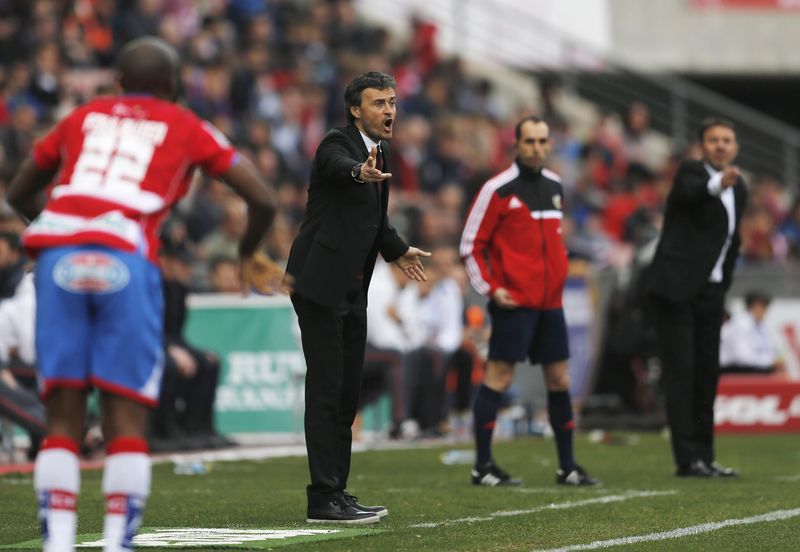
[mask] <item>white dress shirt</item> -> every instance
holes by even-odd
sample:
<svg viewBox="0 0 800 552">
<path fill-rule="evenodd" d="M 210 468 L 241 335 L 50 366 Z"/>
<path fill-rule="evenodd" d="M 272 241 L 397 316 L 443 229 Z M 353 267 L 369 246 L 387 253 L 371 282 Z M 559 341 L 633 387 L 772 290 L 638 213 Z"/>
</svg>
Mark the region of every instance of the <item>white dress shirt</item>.
<svg viewBox="0 0 800 552">
<path fill-rule="evenodd" d="M 778 359 L 776 347 L 767 329 L 763 323 L 758 323 L 748 310 L 734 314 L 728 322 L 722 327 L 720 349 L 720 366 L 724 367 L 733 366 L 744 366 L 758 368 L 767 371 L 773 368 Z"/>
<path fill-rule="evenodd" d="M 722 282 L 723 278 L 723 267 L 724 261 L 731 243 L 735 228 L 735 201 L 733 187 L 728 187 L 723 190 L 721 182 L 723 175 L 722 171 L 718 171 L 709 164 L 703 163 L 710 176 L 707 186 L 709 194 L 720 198 L 727 213 L 728 225 L 728 234 L 719 256 L 710 274 L 709 281 L 714 282 Z"/>
<path fill-rule="evenodd" d="M 363 140 L 368 152 L 371 152 L 373 147 L 378 147 L 379 151 L 381 149 L 380 148 L 379 144 L 375 142 L 365 134 L 359 130 Z"/>
<path fill-rule="evenodd" d="M 16 349 L 21 360 L 29 364 L 34 364 L 36 360 L 35 347 L 35 318 L 36 304 L 34 278 L 32 273 L 27 273 L 18 285 L 13 296 L 0 301 L 0 362 L 5 362 L 9 360 L 10 349 Z"/>
</svg>

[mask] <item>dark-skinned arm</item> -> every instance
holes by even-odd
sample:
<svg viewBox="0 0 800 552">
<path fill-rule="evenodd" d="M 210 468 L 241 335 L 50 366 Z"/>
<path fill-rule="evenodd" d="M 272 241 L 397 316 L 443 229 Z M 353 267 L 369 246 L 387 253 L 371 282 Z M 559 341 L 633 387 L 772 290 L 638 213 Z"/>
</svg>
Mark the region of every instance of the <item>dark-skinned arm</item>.
<svg viewBox="0 0 800 552">
<path fill-rule="evenodd" d="M 243 294 L 247 295 L 251 287 L 260 293 L 271 294 L 277 289 L 283 271 L 262 252 L 258 248 L 272 224 L 276 213 L 275 199 L 272 188 L 261 178 L 253 164 L 245 157 L 239 154 L 238 161 L 219 176 L 244 199 L 248 206 L 247 225 L 245 233 L 239 242 L 240 274 Z"/>
<path fill-rule="evenodd" d="M 29 222 L 37 217 L 44 207 L 46 199 L 44 190 L 51 183 L 58 170 L 41 170 L 30 158 L 25 160 L 10 184 L 7 194 L 7 202 Z"/>
</svg>

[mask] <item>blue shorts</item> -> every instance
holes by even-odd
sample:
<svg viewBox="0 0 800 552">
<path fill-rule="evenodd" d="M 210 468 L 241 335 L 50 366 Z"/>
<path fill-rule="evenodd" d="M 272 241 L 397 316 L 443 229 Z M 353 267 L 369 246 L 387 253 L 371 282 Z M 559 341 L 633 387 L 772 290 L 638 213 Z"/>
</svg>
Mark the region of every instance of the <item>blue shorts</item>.
<svg viewBox="0 0 800 552">
<path fill-rule="evenodd" d="M 527 358 L 534 364 L 547 364 L 568 359 L 569 353 L 567 329 L 563 309 L 541 310 L 526 308 L 502 309 L 492 301 L 489 305 L 492 331 L 489 346 L 488 359 L 509 362 L 519 362 Z"/>
<path fill-rule="evenodd" d="M 36 342 L 40 379 L 40 392 L 45 398 L 54 387 L 86 388 L 93 386 L 151 406 L 157 403 L 164 363 L 163 344 L 163 301 L 160 272 L 157 267 L 139 254 L 129 253 L 106 247 L 93 245 L 59 247 L 41 251 L 36 270 L 37 311 L 36 316 Z"/>
</svg>

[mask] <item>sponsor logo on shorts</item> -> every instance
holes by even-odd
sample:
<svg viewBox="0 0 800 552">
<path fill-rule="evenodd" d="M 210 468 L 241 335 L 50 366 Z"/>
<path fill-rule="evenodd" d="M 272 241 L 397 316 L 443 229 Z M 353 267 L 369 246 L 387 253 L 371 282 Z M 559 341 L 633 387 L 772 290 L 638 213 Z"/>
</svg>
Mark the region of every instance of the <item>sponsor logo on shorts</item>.
<svg viewBox="0 0 800 552">
<path fill-rule="evenodd" d="M 117 291 L 125 287 L 130 279 L 130 273 L 126 265 L 120 260 L 112 255 L 102 252 L 76 252 L 68 255 L 59 260 L 56 264 L 53 271 L 53 278 L 58 286 L 67 291 L 78 293 L 109 293 Z"/>
</svg>

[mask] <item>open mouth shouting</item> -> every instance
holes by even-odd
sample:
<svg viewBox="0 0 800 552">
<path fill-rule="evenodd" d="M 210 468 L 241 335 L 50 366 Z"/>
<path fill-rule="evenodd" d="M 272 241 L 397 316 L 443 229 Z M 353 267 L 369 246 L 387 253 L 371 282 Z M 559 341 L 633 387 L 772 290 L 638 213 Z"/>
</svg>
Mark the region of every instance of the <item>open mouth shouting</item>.
<svg viewBox="0 0 800 552">
<path fill-rule="evenodd" d="M 391 134 L 392 132 L 393 122 L 393 118 L 385 118 L 383 124 L 383 129 L 386 134 Z"/>
</svg>

